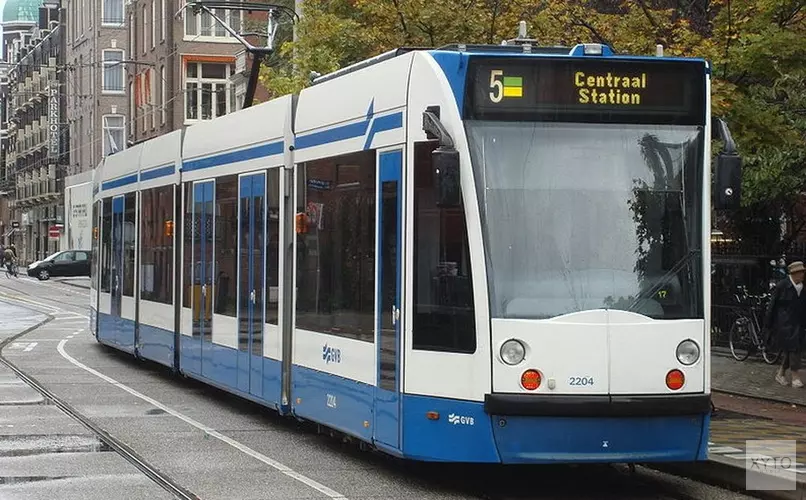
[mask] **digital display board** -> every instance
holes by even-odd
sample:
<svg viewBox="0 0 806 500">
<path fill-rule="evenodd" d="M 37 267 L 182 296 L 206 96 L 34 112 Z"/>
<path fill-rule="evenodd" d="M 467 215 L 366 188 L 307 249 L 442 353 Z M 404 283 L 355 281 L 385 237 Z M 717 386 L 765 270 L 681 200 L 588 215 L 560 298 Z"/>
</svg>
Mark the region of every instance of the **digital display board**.
<svg viewBox="0 0 806 500">
<path fill-rule="evenodd" d="M 464 116 L 468 119 L 528 121 L 567 121 L 678 124 L 692 125 L 705 123 L 705 69 L 703 63 L 665 60 L 645 60 L 640 61 L 605 58 L 593 59 L 589 58 L 486 57 L 471 59 L 468 75 Z"/>
</svg>

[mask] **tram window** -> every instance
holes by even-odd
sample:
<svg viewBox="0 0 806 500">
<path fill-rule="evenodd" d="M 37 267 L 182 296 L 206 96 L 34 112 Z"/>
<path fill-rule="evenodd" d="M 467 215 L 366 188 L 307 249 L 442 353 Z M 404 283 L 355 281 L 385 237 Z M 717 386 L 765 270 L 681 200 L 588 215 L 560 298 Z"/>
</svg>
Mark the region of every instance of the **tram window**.
<svg viewBox="0 0 806 500">
<path fill-rule="evenodd" d="M 238 175 L 233 175 L 216 179 L 215 186 L 215 268 L 215 313 L 232 317 L 237 317 L 238 241 Z"/>
<path fill-rule="evenodd" d="M 112 202 L 111 197 L 103 200 L 101 236 L 101 247 L 100 251 L 101 255 L 100 292 L 110 293 L 111 246 L 112 238 L 111 230 L 112 228 Z"/>
<path fill-rule="evenodd" d="M 136 193 L 130 193 L 125 195 L 123 243 L 123 287 L 122 296 L 133 297 L 134 293 L 135 265 L 136 219 L 137 208 L 136 205 Z"/>
<path fill-rule="evenodd" d="M 457 208 L 439 208 L 436 204 L 437 198 L 433 178 L 431 154 L 438 144 L 432 142 L 415 144 L 414 177 L 415 192 L 414 197 L 414 298 L 413 349 L 469 353 L 475 352 L 476 343 L 475 314 L 466 221 L 463 205 Z"/>
<path fill-rule="evenodd" d="M 99 275 L 97 267 L 99 261 L 98 256 L 100 240 L 99 214 L 98 213 L 101 202 L 93 202 L 92 209 L 92 226 L 91 257 L 90 270 L 91 288 L 94 290 L 98 290 L 99 282 Z"/>
<path fill-rule="evenodd" d="M 193 236 L 196 231 L 193 219 L 193 182 L 185 183 L 184 190 L 184 200 L 183 198 L 184 209 L 183 232 L 182 230 L 183 240 L 183 307 L 191 309 L 193 291 L 192 282 L 192 263 L 193 253 L 192 242 Z"/>
<path fill-rule="evenodd" d="M 172 304 L 173 288 L 173 235 L 174 229 L 173 222 L 174 214 L 173 185 L 143 191 L 141 195 L 141 224 L 140 239 L 141 243 L 140 266 L 140 281 L 141 299 L 166 304 Z"/>
<path fill-rule="evenodd" d="M 265 292 L 266 302 L 266 322 L 278 326 L 279 275 L 280 200 L 280 186 L 279 181 L 280 171 L 277 167 L 268 171 L 267 182 L 267 233 L 266 288 Z"/>
<path fill-rule="evenodd" d="M 375 274 L 375 260 L 376 152 L 372 150 L 310 162 L 297 168 L 297 182 L 301 183 L 302 209 L 305 219 L 297 218 L 297 328 L 370 342 L 374 342 Z"/>
</svg>

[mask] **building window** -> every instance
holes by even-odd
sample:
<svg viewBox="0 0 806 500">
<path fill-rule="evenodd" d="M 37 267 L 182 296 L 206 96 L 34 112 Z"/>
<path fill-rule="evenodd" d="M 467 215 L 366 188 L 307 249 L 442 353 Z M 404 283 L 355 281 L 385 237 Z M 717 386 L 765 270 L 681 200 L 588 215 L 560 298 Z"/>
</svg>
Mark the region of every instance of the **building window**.
<svg viewBox="0 0 806 500">
<path fill-rule="evenodd" d="M 188 62 L 185 69 L 185 120 L 209 120 L 226 114 L 235 109 L 232 97 L 230 76 L 234 71 L 234 67 L 230 64 Z"/>
<path fill-rule="evenodd" d="M 185 10 L 185 35 L 193 38 L 202 37 L 227 39 L 234 40 L 224 27 L 219 23 L 213 19 L 211 15 L 205 12 L 198 14 L 194 14 L 189 10 Z M 242 15 L 241 11 L 237 11 L 226 9 L 213 9 L 213 11 L 219 19 L 224 21 L 236 32 L 240 32 L 241 26 Z"/>
<path fill-rule="evenodd" d="M 161 22 L 161 39 L 164 41 L 166 37 L 166 7 L 165 0 L 160 0 L 161 4 L 161 14 L 160 18 Z"/>
<path fill-rule="evenodd" d="M 157 21 L 156 12 L 156 0 L 152 0 L 151 5 L 151 18 L 152 22 L 151 23 L 151 47 L 154 48 L 156 41 L 156 25 Z"/>
<path fill-rule="evenodd" d="M 124 18 L 125 4 L 124 0 L 103 0 L 102 25 L 114 25 L 119 26 L 124 24 L 125 16 Z"/>
<path fill-rule="evenodd" d="M 103 145 L 104 157 L 125 149 L 125 117 L 121 115 L 105 115 L 102 117 L 103 123 Z"/>
<path fill-rule="evenodd" d="M 104 92 L 124 92 L 124 82 L 125 78 L 123 61 L 124 59 L 124 51 L 116 49 L 103 50 L 103 64 L 104 68 L 102 82 Z"/>
</svg>

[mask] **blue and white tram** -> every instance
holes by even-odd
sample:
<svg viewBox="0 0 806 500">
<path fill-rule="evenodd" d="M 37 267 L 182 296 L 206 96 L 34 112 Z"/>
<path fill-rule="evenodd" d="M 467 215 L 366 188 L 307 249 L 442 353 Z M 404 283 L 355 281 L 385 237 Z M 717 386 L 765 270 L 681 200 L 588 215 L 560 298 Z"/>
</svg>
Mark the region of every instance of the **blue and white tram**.
<svg viewBox="0 0 806 500">
<path fill-rule="evenodd" d="M 301 92 L 181 129 L 106 157 L 94 175 L 94 262 L 92 280 L 92 329 L 98 341 L 296 417 L 319 423 L 392 454 L 416 460 L 511 463 L 692 461 L 706 459 L 710 409 L 709 308 L 711 181 L 710 67 L 704 60 L 614 55 L 607 46 L 588 44 L 567 49 L 512 46 L 459 46 L 433 50 L 399 50 L 325 76 Z M 737 204 L 740 163 L 725 123 L 715 119 L 713 135 L 726 143 L 717 160 L 714 206 L 727 209 Z"/>
</svg>

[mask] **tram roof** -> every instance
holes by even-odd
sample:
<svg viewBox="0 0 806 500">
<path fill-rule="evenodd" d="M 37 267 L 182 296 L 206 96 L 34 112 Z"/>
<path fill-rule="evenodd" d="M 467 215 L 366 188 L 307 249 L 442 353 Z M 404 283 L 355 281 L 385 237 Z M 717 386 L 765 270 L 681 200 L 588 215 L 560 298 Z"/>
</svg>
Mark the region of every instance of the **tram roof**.
<svg viewBox="0 0 806 500">
<path fill-rule="evenodd" d="M 574 47 L 560 46 L 540 46 L 521 43 L 504 45 L 482 44 L 451 44 L 436 48 L 426 47 L 403 47 L 391 50 L 374 57 L 361 61 L 324 75 L 318 76 L 311 81 L 314 85 L 323 83 L 413 51 L 440 52 L 453 52 L 458 55 L 479 56 L 543 56 L 592 57 L 602 57 L 622 59 L 646 60 L 683 61 L 706 63 L 703 58 L 694 58 L 655 56 L 632 54 L 617 54 L 608 45 L 592 43 L 578 44 Z"/>
</svg>

